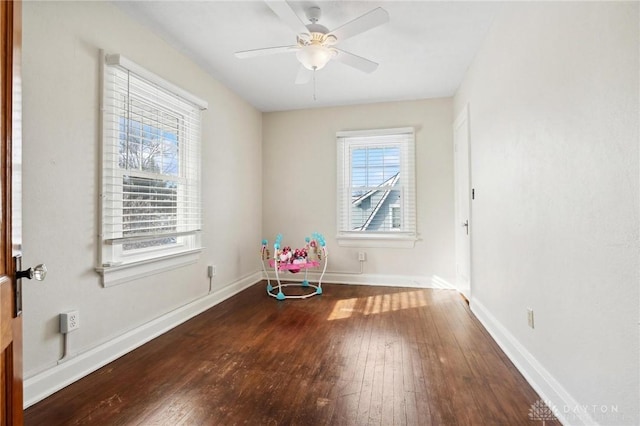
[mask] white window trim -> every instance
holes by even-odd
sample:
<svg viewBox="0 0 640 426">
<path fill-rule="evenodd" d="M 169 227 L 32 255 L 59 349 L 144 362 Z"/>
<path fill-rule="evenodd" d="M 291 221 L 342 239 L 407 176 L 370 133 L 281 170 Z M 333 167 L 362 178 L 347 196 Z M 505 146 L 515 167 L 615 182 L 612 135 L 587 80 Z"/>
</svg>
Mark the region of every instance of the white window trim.
<svg viewBox="0 0 640 426">
<path fill-rule="evenodd" d="M 400 128 L 374 129 L 350 131 L 341 131 L 336 133 L 338 161 L 337 168 L 338 173 L 337 182 L 337 225 L 338 229 L 336 239 L 338 246 L 345 247 L 374 248 L 413 248 L 419 239 L 417 231 L 417 202 L 415 191 L 415 131 L 413 127 L 404 127 Z M 343 192 L 346 171 L 350 169 L 349 156 L 345 154 L 348 149 L 347 143 L 343 142 L 341 138 L 391 135 L 408 133 L 412 134 L 412 144 L 413 160 L 408 162 L 410 170 L 401 170 L 402 174 L 411 178 L 411 183 L 406 190 L 411 191 L 410 197 L 414 205 L 410 206 L 416 217 L 410 218 L 408 208 L 403 209 L 403 223 L 415 222 L 415 228 L 406 232 L 395 230 L 383 232 L 364 232 L 356 231 L 352 232 L 340 230 L 341 222 L 341 217 L 344 213 L 346 201 L 340 200 L 340 196 Z"/>
<path fill-rule="evenodd" d="M 105 247 L 101 230 L 99 238 L 99 249 L 98 258 L 100 266 L 94 268 L 101 277 L 103 287 L 109 287 L 188 265 L 197 262 L 203 249 L 200 242 L 200 237 L 196 234 L 179 238 L 176 244 L 158 251 L 160 255 L 153 257 L 145 257 L 142 250 L 131 254 L 127 262 L 102 263 L 104 258 L 103 254 Z M 100 51 L 101 58 L 100 83 L 104 83 L 105 66 L 120 66 L 180 97 L 192 103 L 202 111 L 208 108 L 207 102 L 173 84 L 122 56 L 117 54 L 106 55 L 104 51 Z M 105 89 L 103 85 L 101 92 L 101 112 L 105 107 Z M 184 238 L 194 238 L 195 246 L 183 242 Z M 104 117 L 101 113 L 102 136 L 101 143 L 106 136 L 102 121 Z M 101 172 L 99 173 L 103 180 L 102 167 L 103 162 L 101 158 L 100 164 Z M 102 206 L 103 200 L 100 196 L 100 215 L 102 215 Z M 100 219 L 100 228 L 102 231 L 102 219 Z"/>
<path fill-rule="evenodd" d="M 101 267 L 97 267 L 96 270 L 101 276 L 101 282 L 104 287 L 110 287 L 134 280 L 192 264 L 197 262 L 203 247 L 196 249 L 144 260 L 123 264 L 106 265 Z"/>
<path fill-rule="evenodd" d="M 175 85 L 143 67 L 119 54 L 113 54 L 105 55 L 103 51 L 100 52 L 105 61 L 105 65 L 116 66 L 120 66 L 127 69 L 141 77 L 186 100 L 197 106 L 202 110 L 208 109 L 208 102 Z"/>
<path fill-rule="evenodd" d="M 415 247 L 415 242 L 420 239 L 412 236 L 388 235 L 381 233 L 370 233 L 365 236 L 359 235 L 340 235 L 336 237 L 338 246 L 342 247 L 361 248 L 411 248 Z"/>
</svg>

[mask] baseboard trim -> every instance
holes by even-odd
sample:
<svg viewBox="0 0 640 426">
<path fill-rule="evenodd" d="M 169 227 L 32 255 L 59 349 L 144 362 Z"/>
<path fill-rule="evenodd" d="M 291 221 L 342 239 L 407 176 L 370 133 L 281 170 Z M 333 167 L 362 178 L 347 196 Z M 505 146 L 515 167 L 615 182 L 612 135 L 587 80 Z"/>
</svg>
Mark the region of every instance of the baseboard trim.
<svg viewBox="0 0 640 426">
<path fill-rule="evenodd" d="M 24 409 L 40 401 L 54 393 L 164 333 L 249 287 L 264 279 L 261 272 L 256 272 L 237 280 L 222 288 L 161 316 L 103 344 L 82 353 L 67 361 L 28 378 L 24 382 Z"/>
<path fill-rule="evenodd" d="M 350 273 L 326 272 L 323 278 L 323 283 L 359 285 L 401 287 L 420 288 L 447 289 L 455 289 L 455 287 L 440 277 L 436 276 L 416 276 Z M 279 275 L 282 281 L 291 282 L 302 282 L 304 279 L 304 272 L 294 274 L 288 273 Z M 308 278 L 310 282 L 317 282 L 319 274 L 315 273 L 310 273 Z M 275 274 L 269 270 L 268 277 L 274 286 Z M 263 279 L 267 279 L 266 275 Z"/>
<path fill-rule="evenodd" d="M 472 311 L 499 346 L 532 387 L 555 413 L 559 421 L 564 425 L 595 425 L 599 424 L 585 411 L 575 409 L 581 406 L 523 345 L 495 318 L 483 304 L 472 296 L 470 306 Z"/>
</svg>

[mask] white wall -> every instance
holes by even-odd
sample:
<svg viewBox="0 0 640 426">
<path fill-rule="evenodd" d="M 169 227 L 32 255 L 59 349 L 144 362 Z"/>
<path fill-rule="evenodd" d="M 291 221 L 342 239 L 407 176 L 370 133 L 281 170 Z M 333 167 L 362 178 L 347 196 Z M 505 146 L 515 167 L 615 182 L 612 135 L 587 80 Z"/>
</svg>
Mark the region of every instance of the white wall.
<svg viewBox="0 0 640 426">
<path fill-rule="evenodd" d="M 24 357 L 26 378 L 54 367 L 62 354 L 62 337 L 58 332 L 58 313 L 77 308 L 80 315 L 80 329 L 69 335 L 70 353 L 81 354 L 206 295 L 209 288 L 205 265 L 214 264 L 218 267 L 213 287 L 217 291 L 259 271 L 257 249 L 261 236 L 261 113 L 252 107 L 146 29 L 132 21 L 117 8 L 107 2 L 24 2 L 23 78 L 24 210 L 24 260 L 27 265 L 46 262 L 50 271 L 44 283 L 26 282 L 24 292 Z M 203 113 L 202 167 L 204 211 L 203 251 L 197 264 L 104 289 L 96 272 L 99 139 L 99 49 L 121 54 L 209 102 L 209 109 Z"/>
<path fill-rule="evenodd" d="M 277 233 L 283 233 L 285 244 L 295 247 L 303 246 L 304 237 L 315 231 L 321 232 L 326 238 L 329 251 L 329 271 L 359 271 L 357 251 L 366 251 L 365 277 L 334 274 L 327 279 L 357 282 L 397 284 L 436 285 L 445 281 L 452 284 L 454 280 L 452 99 L 426 100 L 267 113 L 263 117 L 263 222 L 264 236 L 272 243 Z M 336 241 L 336 131 L 413 126 L 416 131 L 417 224 L 421 239 L 413 249 L 351 248 L 338 247 Z"/>
<path fill-rule="evenodd" d="M 456 116 L 469 102 L 473 183 L 477 199 L 473 202 L 472 267 L 472 307 L 540 391 L 555 404 L 567 423 L 640 424 L 639 359 L 639 169 L 638 165 L 639 57 L 638 2 L 574 3 L 511 3 L 495 21 L 453 102 Z M 526 307 L 535 309 L 535 330 L 527 328 Z M 589 406 L 575 412 L 575 404 Z"/>
</svg>

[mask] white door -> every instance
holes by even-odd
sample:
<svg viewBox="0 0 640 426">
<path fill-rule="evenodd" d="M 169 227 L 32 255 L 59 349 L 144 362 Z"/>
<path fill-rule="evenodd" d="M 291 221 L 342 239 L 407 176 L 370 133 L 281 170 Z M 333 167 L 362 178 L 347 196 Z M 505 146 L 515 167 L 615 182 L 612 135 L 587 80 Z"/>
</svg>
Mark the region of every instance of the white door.
<svg viewBox="0 0 640 426">
<path fill-rule="evenodd" d="M 471 246 L 470 241 L 472 228 L 470 213 L 471 190 L 470 173 L 468 108 L 467 104 L 454 123 L 454 156 L 455 178 L 455 231 L 456 253 L 456 288 L 470 301 L 471 299 Z"/>
</svg>

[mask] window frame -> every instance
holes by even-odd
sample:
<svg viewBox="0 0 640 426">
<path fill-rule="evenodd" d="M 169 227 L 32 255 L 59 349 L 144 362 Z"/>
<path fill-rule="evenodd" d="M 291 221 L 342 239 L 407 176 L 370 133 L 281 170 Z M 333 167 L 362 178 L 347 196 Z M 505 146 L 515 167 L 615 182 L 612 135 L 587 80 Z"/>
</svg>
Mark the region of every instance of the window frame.
<svg viewBox="0 0 640 426">
<path fill-rule="evenodd" d="M 178 87 L 120 55 L 107 55 L 101 51 L 101 133 L 102 153 L 100 163 L 100 195 L 99 200 L 100 224 L 98 263 L 96 270 L 102 277 L 102 284 L 106 287 L 197 262 L 201 248 L 200 229 L 182 230 L 180 225 L 184 223 L 185 190 L 194 199 L 198 214 L 197 221 L 201 224 L 201 167 L 200 163 L 201 127 L 201 111 L 207 109 L 208 103 Z M 159 94 L 154 107 L 160 110 L 167 110 L 178 118 L 176 130 L 184 132 L 178 153 L 178 170 L 175 176 L 167 173 L 121 168 L 119 161 L 120 130 L 114 123 L 114 118 L 119 116 L 114 102 L 108 103 L 109 94 L 118 92 L 107 87 L 108 73 L 117 72 L 107 67 L 114 67 L 134 75 L 138 79 L 157 88 Z M 105 219 L 106 212 L 121 211 L 124 207 L 123 193 L 125 176 L 162 181 L 176 181 L 176 231 L 165 235 L 175 237 L 176 241 L 165 245 L 123 249 L 124 244 L 140 240 L 149 241 L 163 237 L 163 233 L 145 237 L 127 237 L 123 235 L 123 216 L 114 220 Z M 170 96 L 189 106 L 192 116 L 184 117 L 175 101 L 166 101 Z M 115 191 L 112 197 L 107 196 L 108 190 Z M 195 117 L 195 125 L 190 121 Z M 184 125 L 188 119 L 190 125 Z"/>
<path fill-rule="evenodd" d="M 409 248 L 413 247 L 418 238 L 417 227 L 415 163 L 415 132 L 413 127 L 361 130 L 351 131 L 341 131 L 336 133 L 337 151 L 337 232 L 336 239 L 339 246 L 352 247 L 370 247 Z M 351 224 L 352 204 L 352 150 L 371 146 L 378 147 L 396 146 L 400 148 L 400 177 L 398 185 L 401 192 L 400 202 L 392 202 L 394 207 L 400 207 L 401 215 L 401 229 L 392 228 L 392 217 L 389 218 L 389 229 L 380 231 L 355 230 L 345 229 Z M 391 204 L 388 209 L 391 217 Z M 395 135 L 398 139 L 393 141 Z"/>
</svg>

